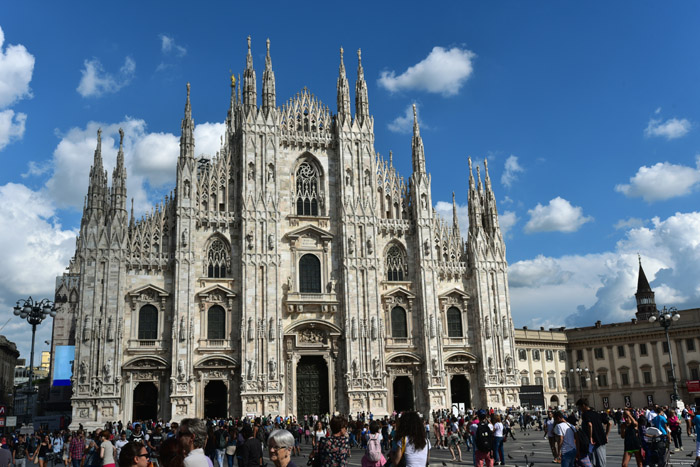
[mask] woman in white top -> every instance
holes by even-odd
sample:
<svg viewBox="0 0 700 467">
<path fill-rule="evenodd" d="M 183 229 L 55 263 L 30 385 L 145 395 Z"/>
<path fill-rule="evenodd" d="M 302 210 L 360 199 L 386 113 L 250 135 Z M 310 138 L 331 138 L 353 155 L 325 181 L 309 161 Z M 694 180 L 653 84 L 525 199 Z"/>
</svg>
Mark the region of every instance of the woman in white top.
<svg viewBox="0 0 700 467">
<path fill-rule="evenodd" d="M 391 461 L 392 465 L 398 465 L 402 458 L 405 457 L 406 467 L 425 467 L 429 460 L 430 443 L 426 436 L 426 433 L 423 422 L 418 414 L 414 411 L 410 411 L 403 413 L 397 421 L 398 426 L 396 432 L 396 438 L 398 439 L 397 450 L 391 453 Z"/>
<path fill-rule="evenodd" d="M 504 458 L 503 444 L 504 438 L 504 425 L 502 424 L 500 415 L 494 414 L 491 417 L 491 422 L 493 426 L 494 448 L 493 446 L 494 458 L 494 465 L 498 465 L 500 461 L 500 465 L 505 465 Z"/>
<path fill-rule="evenodd" d="M 313 433 L 312 444 L 314 448 L 316 447 L 319 442 L 322 438 L 326 437 L 326 430 L 323 429 L 322 421 L 318 421 L 315 425 Z"/>
</svg>

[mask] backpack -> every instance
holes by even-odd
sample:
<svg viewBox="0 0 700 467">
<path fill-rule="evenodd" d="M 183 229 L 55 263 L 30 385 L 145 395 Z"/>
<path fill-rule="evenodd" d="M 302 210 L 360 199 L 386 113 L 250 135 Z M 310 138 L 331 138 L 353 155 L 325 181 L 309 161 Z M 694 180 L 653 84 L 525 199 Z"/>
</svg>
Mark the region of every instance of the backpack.
<svg viewBox="0 0 700 467">
<path fill-rule="evenodd" d="M 475 444 L 478 450 L 482 452 L 490 452 L 492 449 L 492 433 L 487 424 L 485 423 L 480 423 L 476 431 L 475 438 Z"/>
<path fill-rule="evenodd" d="M 371 462 L 376 462 L 381 460 L 382 456 L 382 452 L 381 445 L 379 440 L 379 436 L 376 434 L 371 436 L 370 434 L 367 447 L 366 454 L 368 458 Z"/>
<path fill-rule="evenodd" d="M 227 444 L 226 435 L 226 434 L 225 430 L 221 429 L 220 429 L 217 434 L 217 448 L 220 449 L 225 449 Z"/>
<path fill-rule="evenodd" d="M 589 448 L 590 440 L 588 435 L 584 431 L 582 427 L 578 429 L 570 425 L 571 429 L 575 429 L 575 438 L 578 444 L 578 456 L 581 457 L 587 456 L 589 452 Z"/>
</svg>

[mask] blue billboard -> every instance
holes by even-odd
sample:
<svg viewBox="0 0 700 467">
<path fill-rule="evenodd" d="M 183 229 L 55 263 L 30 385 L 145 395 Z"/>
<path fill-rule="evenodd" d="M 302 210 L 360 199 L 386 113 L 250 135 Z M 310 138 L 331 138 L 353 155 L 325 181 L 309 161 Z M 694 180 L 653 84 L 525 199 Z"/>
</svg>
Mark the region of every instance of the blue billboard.
<svg viewBox="0 0 700 467">
<path fill-rule="evenodd" d="M 70 386 L 71 382 L 73 362 L 75 353 L 75 346 L 56 346 L 54 355 L 53 376 L 53 386 Z"/>
</svg>

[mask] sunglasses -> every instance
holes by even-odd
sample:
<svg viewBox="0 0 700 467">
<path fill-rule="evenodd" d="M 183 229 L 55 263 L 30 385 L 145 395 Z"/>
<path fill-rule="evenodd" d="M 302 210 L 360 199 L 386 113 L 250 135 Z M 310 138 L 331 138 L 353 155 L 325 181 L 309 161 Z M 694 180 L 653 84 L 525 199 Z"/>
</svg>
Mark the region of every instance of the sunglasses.
<svg viewBox="0 0 700 467">
<path fill-rule="evenodd" d="M 277 452 L 282 449 L 290 449 L 289 447 L 283 446 L 277 447 L 269 446 L 268 444 L 268 450 L 270 451 Z"/>
<path fill-rule="evenodd" d="M 144 454 L 138 454 L 137 457 L 144 457 L 149 458 L 150 456 L 149 452 Z"/>
</svg>

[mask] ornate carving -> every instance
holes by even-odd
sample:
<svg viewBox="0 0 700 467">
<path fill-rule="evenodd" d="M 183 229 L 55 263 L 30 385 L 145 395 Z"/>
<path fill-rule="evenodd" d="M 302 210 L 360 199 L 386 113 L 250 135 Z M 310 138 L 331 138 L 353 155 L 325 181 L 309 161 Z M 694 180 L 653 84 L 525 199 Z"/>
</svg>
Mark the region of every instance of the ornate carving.
<svg viewBox="0 0 700 467">
<path fill-rule="evenodd" d="M 307 328 L 303 328 L 299 333 L 299 338 L 300 342 L 310 344 L 326 343 L 326 334 L 323 330 Z"/>
<path fill-rule="evenodd" d="M 276 378 L 277 363 L 275 359 L 271 357 L 268 363 L 268 368 L 269 376 L 270 380 L 275 380 Z"/>
<path fill-rule="evenodd" d="M 87 379 L 87 373 L 88 369 L 87 364 L 84 359 L 80 362 L 79 373 L 79 379 L 80 383 L 85 383 Z"/>
<path fill-rule="evenodd" d="M 111 380 L 112 372 L 112 359 L 110 358 L 109 357 L 103 367 L 103 375 L 106 382 L 108 382 Z"/>
<path fill-rule="evenodd" d="M 177 370 L 178 378 L 180 381 L 184 381 L 185 377 L 185 372 L 184 363 L 183 359 L 179 359 L 177 363 Z"/>
</svg>

